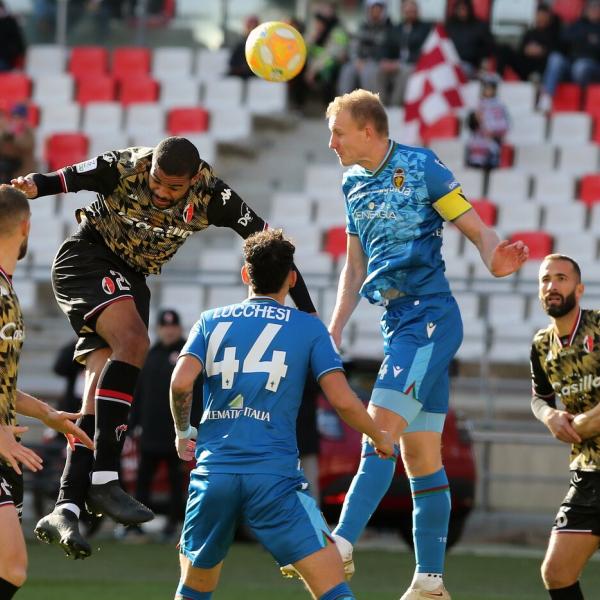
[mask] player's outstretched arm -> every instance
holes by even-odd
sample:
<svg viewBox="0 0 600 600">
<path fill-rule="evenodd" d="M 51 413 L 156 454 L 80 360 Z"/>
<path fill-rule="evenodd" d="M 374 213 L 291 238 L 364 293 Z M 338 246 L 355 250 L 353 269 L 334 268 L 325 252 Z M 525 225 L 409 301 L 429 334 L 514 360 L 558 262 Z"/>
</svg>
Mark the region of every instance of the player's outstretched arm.
<svg viewBox="0 0 600 600">
<path fill-rule="evenodd" d="M 475 210 L 471 209 L 453 221 L 459 229 L 478 249 L 484 263 L 492 275 L 496 277 L 503 277 L 511 274 L 518 270 L 526 261 L 529 255 L 529 248 L 521 241 L 510 243 L 505 240 L 501 240 L 495 231 L 484 224 Z"/>
<path fill-rule="evenodd" d="M 25 176 L 20 176 L 11 180 L 11 185 L 22 192 L 26 195 L 28 199 L 33 199 L 38 197 L 38 189 L 36 184 L 34 178 L 35 173 L 31 173 Z"/>
<path fill-rule="evenodd" d="M 338 288 L 336 302 L 329 327 L 329 331 L 336 345 L 340 348 L 343 329 L 360 300 L 359 291 L 365 279 L 366 273 L 366 258 L 358 236 L 347 234 L 347 243 L 346 261 L 341 273 Z"/>
<path fill-rule="evenodd" d="M 193 459 L 197 434 L 196 428 L 191 425 L 190 420 L 194 383 L 202 371 L 202 364 L 194 355 L 184 355 L 179 358 L 172 374 L 170 388 L 170 406 L 175 426 L 176 438 L 176 447 L 178 455 L 182 460 L 188 461 Z"/>
<path fill-rule="evenodd" d="M 75 421 L 81 417 L 83 413 L 71 413 L 56 410 L 46 403 L 17 389 L 16 411 L 20 414 L 40 420 L 47 426 L 60 433 L 64 434 L 71 448 L 74 449 L 75 439 L 77 439 L 89 449 L 94 450 L 94 443 L 84 431 L 76 425 Z"/>
<path fill-rule="evenodd" d="M 30 470 L 35 472 L 41 470 L 43 461 L 37 453 L 18 442 L 15 436 L 19 435 L 27 431 L 28 427 L 4 425 L 0 425 L 0 457 L 7 462 L 20 476 L 22 473 L 19 466 L 19 462 Z"/>
<path fill-rule="evenodd" d="M 583 413 L 577 415 L 573 418 L 572 425 L 574 430 L 582 439 L 586 439 L 594 437 L 600 436 L 600 405 L 598 405 L 593 408 Z"/>
<path fill-rule="evenodd" d="M 319 380 L 319 384 L 331 404 L 342 419 L 352 428 L 368 436 L 380 457 L 387 458 L 394 456 L 394 442 L 388 432 L 379 430 L 377 426 L 368 413 L 363 404 L 351 389 L 343 372 L 335 371 L 323 375 Z"/>
</svg>

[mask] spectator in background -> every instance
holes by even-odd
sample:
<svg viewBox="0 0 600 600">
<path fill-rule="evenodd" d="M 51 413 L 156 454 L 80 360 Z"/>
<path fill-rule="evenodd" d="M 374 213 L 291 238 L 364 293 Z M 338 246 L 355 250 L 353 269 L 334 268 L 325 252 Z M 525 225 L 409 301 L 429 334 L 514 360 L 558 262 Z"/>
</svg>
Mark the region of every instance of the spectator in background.
<svg viewBox="0 0 600 600">
<path fill-rule="evenodd" d="M 422 47 L 431 29 L 431 24 L 420 20 L 418 3 L 414 0 L 403 0 L 401 4 L 402 21 L 388 32 L 384 47 L 384 56 L 380 63 L 380 96 L 385 105 L 399 105 L 403 104 L 405 90 L 408 79 L 411 74 L 420 55 Z"/>
<path fill-rule="evenodd" d="M 244 79 L 247 79 L 254 76 L 254 75 L 247 63 L 245 56 L 245 45 L 247 37 L 253 29 L 259 25 L 259 18 L 255 15 L 250 15 L 246 17 L 244 24 L 244 33 L 233 47 L 229 59 L 229 68 L 228 75 L 240 77 Z"/>
<path fill-rule="evenodd" d="M 454 44 L 466 74 L 471 79 L 476 77 L 480 70 L 486 70 L 486 61 L 494 51 L 494 41 L 488 23 L 476 18 L 473 5 L 471 0 L 457 0 L 452 8 L 446 21 L 446 32 Z"/>
<path fill-rule="evenodd" d="M 546 112 L 550 110 L 554 94 L 559 83 L 565 80 L 571 80 L 584 87 L 590 83 L 600 81 L 600 0 L 589 0 L 586 4 L 582 18 L 570 25 L 565 26 L 560 37 L 561 51 L 551 53 L 543 76 L 542 91 L 538 104 L 540 110 Z"/>
<path fill-rule="evenodd" d="M 502 77 L 506 67 L 512 68 L 517 74 L 521 80 L 525 81 L 534 76 L 541 78 L 546 66 L 549 55 L 558 49 L 560 28 L 560 22 L 549 6 L 541 4 L 537 7 L 534 25 L 523 34 L 517 49 L 507 44 L 498 45 L 496 52 L 497 60 L 497 72 Z"/>
<path fill-rule="evenodd" d="M 342 66 L 338 82 L 338 91 L 340 95 L 350 92 L 358 87 L 374 91 L 378 90 L 379 74 L 379 64 L 383 56 L 384 45 L 393 27 L 387 13 L 387 6 L 385 0 L 366 0 L 366 19 L 361 23 L 357 32 L 350 43 L 350 59 Z"/>
<path fill-rule="evenodd" d="M 26 104 L 16 104 L 11 110 L 9 115 L 3 114 L 0 118 L 0 183 L 7 183 L 13 178 L 34 171 L 36 167 L 34 156 L 35 140 L 33 130 L 28 121 Z"/>
<path fill-rule="evenodd" d="M 26 48 L 25 40 L 20 26 L 16 18 L 7 9 L 4 2 L 0 0 L 0 71 L 8 71 L 17 67 L 20 60 L 24 56 Z"/>
<path fill-rule="evenodd" d="M 69 412 L 75 412 L 80 408 L 84 390 L 85 371 L 84 366 L 73 359 L 77 340 L 75 339 L 60 348 L 55 358 L 53 369 L 54 373 L 65 379 L 65 390 L 63 396 L 59 402 L 59 409 Z"/>
<path fill-rule="evenodd" d="M 505 106 L 497 97 L 497 78 L 488 77 L 482 81 L 481 98 L 477 109 L 469 114 L 467 121 L 471 134 L 467 142 L 465 150 L 466 154 L 466 165 L 487 170 L 499 167 L 502 142 L 509 128 L 509 121 L 508 112 Z"/>
<path fill-rule="evenodd" d="M 307 92 L 318 96 L 324 103 L 328 103 L 335 95 L 338 76 L 342 65 L 348 59 L 349 36 L 340 22 L 335 4 L 324 2 L 316 7 L 311 25 L 306 38 L 308 55 L 303 78 Z"/>
<path fill-rule="evenodd" d="M 139 440 L 140 452 L 136 496 L 144 505 L 151 506 L 151 484 L 162 462 L 167 464 L 170 493 L 168 504 L 169 510 L 166 523 L 161 535 L 165 541 L 171 539 L 176 533 L 178 525 L 183 516 L 185 506 L 182 464 L 177 455 L 169 401 L 169 388 L 171 375 L 181 349 L 186 341 L 183 337 L 179 314 L 175 310 L 166 309 L 159 313 L 157 323 L 158 340 L 151 348 L 141 371 L 135 393 L 130 422 L 132 430 L 139 427 L 141 431 Z M 193 404 L 193 424 L 198 422 L 202 405 L 201 398 L 195 397 Z M 195 394 L 201 388 L 196 385 Z"/>
</svg>

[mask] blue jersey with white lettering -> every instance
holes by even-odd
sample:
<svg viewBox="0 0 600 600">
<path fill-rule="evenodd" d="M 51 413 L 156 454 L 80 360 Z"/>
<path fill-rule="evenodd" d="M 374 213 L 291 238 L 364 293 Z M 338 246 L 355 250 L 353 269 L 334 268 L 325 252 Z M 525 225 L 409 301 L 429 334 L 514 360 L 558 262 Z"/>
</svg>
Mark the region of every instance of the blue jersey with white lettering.
<svg viewBox="0 0 600 600">
<path fill-rule="evenodd" d="M 296 420 L 309 367 L 317 379 L 327 373 L 343 369 L 342 361 L 323 323 L 317 318 L 301 311 L 282 305 L 268 297 L 253 297 L 241 303 L 206 311 L 192 329 L 180 355 L 190 354 L 196 357 L 204 367 L 204 410 L 199 429 L 196 452 L 197 472 L 207 474 L 211 472 L 232 473 L 265 473 L 298 476 L 298 452 L 296 438 Z"/>
<path fill-rule="evenodd" d="M 443 220 L 453 220 L 471 208 L 450 170 L 429 149 L 404 146 L 391 141 L 388 153 L 377 171 L 370 171 L 358 165 L 354 165 L 344 173 L 343 188 L 345 198 L 347 233 L 358 236 L 367 258 L 367 275 L 360 293 L 374 303 L 380 303 L 406 295 L 415 296 L 449 292 L 449 286 L 444 274 L 445 268 L 441 253 Z"/>
</svg>

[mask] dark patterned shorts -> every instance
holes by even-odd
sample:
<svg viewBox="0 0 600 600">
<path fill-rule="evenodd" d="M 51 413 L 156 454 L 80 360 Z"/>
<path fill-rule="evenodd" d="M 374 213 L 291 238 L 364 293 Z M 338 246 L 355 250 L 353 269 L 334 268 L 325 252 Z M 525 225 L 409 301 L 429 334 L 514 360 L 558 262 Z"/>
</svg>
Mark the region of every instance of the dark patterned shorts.
<svg viewBox="0 0 600 600">
<path fill-rule="evenodd" d="M 23 506 L 23 476 L 16 473 L 12 467 L 4 463 L 0 463 L 0 506 L 8 504 L 14 504 L 20 519 L 21 519 Z"/>
<path fill-rule="evenodd" d="M 577 471 L 571 471 L 569 489 L 557 513 L 552 531 L 559 533 L 590 533 L 600 537 L 600 472 Z"/>
</svg>

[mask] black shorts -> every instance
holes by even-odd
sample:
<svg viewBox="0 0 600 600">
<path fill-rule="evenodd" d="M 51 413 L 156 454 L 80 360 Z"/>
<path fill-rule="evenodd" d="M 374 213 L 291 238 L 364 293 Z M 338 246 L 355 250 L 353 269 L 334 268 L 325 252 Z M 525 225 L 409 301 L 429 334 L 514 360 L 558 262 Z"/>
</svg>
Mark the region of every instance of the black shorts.
<svg viewBox="0 0 600 600">
<path fill-rule="evenodd" d="M 600 472 L 588 472 L 575 470 L 571 471 L 570 486 L 557 514 L 552 531 L 559 533 L 590 533 L 600 537 Z"/>
<path fill-rule="evenodd" d="M 23 476 L 18 474 L 12 467 L 0 461 L 0 506 L 8 504 L 14 504 L 20 520 L 21 519 L 23 507 Z"/>
<path fill-rule="evenodd" d="M 86 354 L 103 347 L 107 347 L 107 343 L 97 333 L 95 329 L 96 321 L 102 310 L 114 302 L 132 298 L 140 315 L 147 328 L 149 317 L 150 293 L 144 275 L 133 269 L 107 248 L 100 236 L 90 228 L 84 227 L 65 241 L 59 249 L 52 265 L 52 283 L 55 297 L 61 309 L 66 315 L 75 333 L 79 336 L 74 355 L 77 360 L 84 363 Z"/>
</svg>

